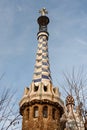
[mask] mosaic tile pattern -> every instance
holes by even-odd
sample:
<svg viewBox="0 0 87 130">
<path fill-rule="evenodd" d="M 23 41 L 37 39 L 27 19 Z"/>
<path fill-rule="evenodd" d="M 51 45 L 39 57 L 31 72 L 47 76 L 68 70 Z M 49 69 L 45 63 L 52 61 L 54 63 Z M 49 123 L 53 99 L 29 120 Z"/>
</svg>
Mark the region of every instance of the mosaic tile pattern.
<svg viewBox="0 0 87 130">
<path fill-rule="evenodd" d="M 50 68 L 49 60 L 48 51 L 48 46 L 47 33 L 46 34 L 46 35 L 42 35 L 42 34 L 41 32 L 41 36 L 39 32 L 38 45 L 36 56 L 36 62 L 35 66 L 34 71 L 33 81 L 36 82 L 43 82 L 44 80 L 52 82 Z M 43 33 L 45 34 L 45 32 Z"/>
</svg>

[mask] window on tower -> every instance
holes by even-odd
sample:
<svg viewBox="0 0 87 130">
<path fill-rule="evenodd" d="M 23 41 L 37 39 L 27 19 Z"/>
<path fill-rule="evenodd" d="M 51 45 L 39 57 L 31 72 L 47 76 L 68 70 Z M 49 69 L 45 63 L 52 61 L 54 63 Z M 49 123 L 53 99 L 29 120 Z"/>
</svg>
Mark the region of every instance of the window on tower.
<svg viewBox="0 0 87 130">
<path fill-rule="evenodd" d="M 38 91 L 39 86 L 34 85 L 34 92 Z"/>
<path fill-rule="evenodd" d="M 43 117 L 46 118 L 48 117 L 48 108 L 49 107 L 45 106 L 43 108 Z"/>
<path fill-rule="evenodd" d="M 38 107 L 36 105 L 34 108 L 34 118 L 37 118 L 38 116 Z"/>
<path fill-rule="evenodd" d="M 25 119 L 28 120 L 29 118 L 29 108 L 26 108 L 24 114 L 25 112 Z"/>
<path fill-rule="evenodd" d="M 54 88 L 53 87 L 53 92 L 56 93 L 56 89 Z"/>
<path fill-rule="evenodd" d="M 56 117 L 56 109 L 54 107 L 52 110 L 52 117 L 55 121 Z"/>
<path fill-rule="evenodd" d="M 47 86 L 44 85 L 44 91 L 47 92 Z"/>
</svg>

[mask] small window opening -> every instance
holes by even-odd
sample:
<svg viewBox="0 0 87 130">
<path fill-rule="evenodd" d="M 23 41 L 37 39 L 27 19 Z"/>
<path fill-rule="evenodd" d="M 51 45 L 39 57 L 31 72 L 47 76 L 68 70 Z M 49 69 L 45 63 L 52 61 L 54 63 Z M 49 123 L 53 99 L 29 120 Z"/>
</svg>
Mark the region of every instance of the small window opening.
<svg viewBox="0 0 87 130">
<path fill-rule="evenodd" d="M 44 90 L 46 93 L 47 89 L 47 86 L 44 86 Z"/>
<path fill-rule="evenodd" d="M 56 115 L 56 109 L 54 107 L 52 110 L 52 117 L 55 121 Z"/>
<path fill-rule="evenodd" d="M 56 92 L 55 88 L 54 87 L 53 90 L 55 94 Z"/>
<path fill-rule="evenodd" d="M 39 86 L 34 86 L 34 92 L 38 91 Z"/>
<path fill-rule="evenodd" d="M 46 118 L 48 117 L 48 108 L 49 107 L 45 106 L 43 108 L 43 117 Z"/>
<path fill-rule="evenodd" d="M 25 117 L 27 121 L 29 118 L 29 109 L 28 107 L 25 111 Z"/>
<path fill-rule="evenodd" d="M 38 107 L 36 105 L 34 108 L 34 118 L 37 118 L 38 116 Z"/>
</svg>

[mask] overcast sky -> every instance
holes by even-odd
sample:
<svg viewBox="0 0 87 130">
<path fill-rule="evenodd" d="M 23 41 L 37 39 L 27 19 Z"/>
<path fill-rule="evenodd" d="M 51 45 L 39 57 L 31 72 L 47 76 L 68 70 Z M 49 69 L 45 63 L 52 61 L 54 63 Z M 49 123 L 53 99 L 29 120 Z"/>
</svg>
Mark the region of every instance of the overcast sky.
<svg viewBox="0 0 87 130">
<path fill-rule="evenodd" d="M 63 72 L 67 71 L 68 72 L 72 71 L 73 66 L 77 68 L 84 66 L 84 70 L 86 71 L 87 67 L 87 0 L 0 0 L 0 75 L 1 77 L 3 73 L 4 74 L 3 78 L 0 81 L 0 87 L 5 88 L 9 88 L 16 89 L 19 97 L 20 99 L 23 94 L 24 88 L 25 86 L 29 86 L 32 81 L 33 74 L 36 55 L 37 45 L 38 44 L 37 39 L 38 26 L 37 22 L 37 18 L 41 15 L 37 12 L 43 7 L 44 7 L 49 11 L 48 16 L 50 19 L 50 23 L 48 27 L 48 31 L 50 35 L 49 38 L 49 50 L 50 64 L 52 77 L 54 86 L 58 86 L 58 83 L 61 83 L 63 78 Z"/>
</svg>

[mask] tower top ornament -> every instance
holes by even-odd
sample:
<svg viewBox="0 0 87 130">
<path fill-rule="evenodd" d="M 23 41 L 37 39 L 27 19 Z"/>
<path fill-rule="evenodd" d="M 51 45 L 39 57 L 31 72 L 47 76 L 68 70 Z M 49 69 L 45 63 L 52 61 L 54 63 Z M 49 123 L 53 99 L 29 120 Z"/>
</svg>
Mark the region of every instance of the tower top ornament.
<svg viewBox="0 0 87 130">
<path fill-rule="evenodd" d="M 46 9 L 47 8 L 41 8 L 43 9 L 39 10 L 39 13 L 41 13 L 41 16 L 44 16 L 49 13 L 48 12 Z"/>
</svg>

